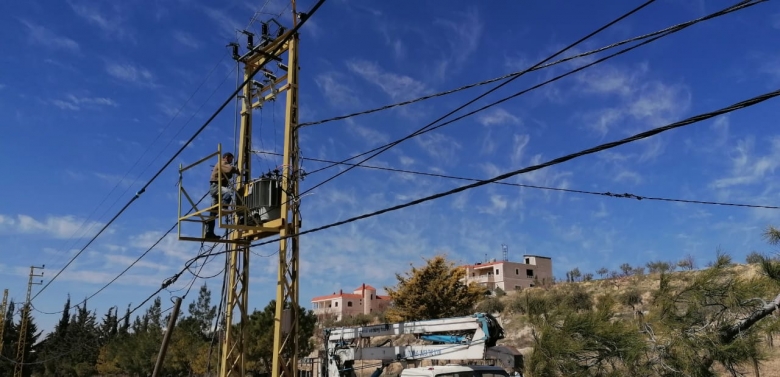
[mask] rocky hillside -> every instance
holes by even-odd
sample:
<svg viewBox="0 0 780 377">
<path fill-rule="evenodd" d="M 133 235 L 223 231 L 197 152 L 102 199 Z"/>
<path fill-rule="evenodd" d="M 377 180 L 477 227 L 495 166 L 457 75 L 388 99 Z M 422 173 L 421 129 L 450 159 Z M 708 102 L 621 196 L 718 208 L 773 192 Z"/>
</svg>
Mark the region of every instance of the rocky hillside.
<svg viewBox="0 0 780 377">
<path fill-rule="evenodd" d="M 648 313 L 652 300 L 652 293 L 659 288 L 660 281 L 659 274 L 643 274 L 631 276 L 572 283 L 560 283 L 548 288 L 530 288 L 538 291 L 543 290 L 552 291 L 566 289 L 576 286 L 581 288 L 596 300 L 609 293 L 623 303 L 617 317 L 633 317 L 642 316 Z M 483 308 L 492 306 L 494 310 L 501 309 L 496 314 L 505 331 L 507 337 L 498 344 L 510 345 L 518 348 L 527 358 L 532 354 L 534 342 L 532 330 L 527 321 L 527 317 L 516 310 L 521 306 L 526 292 L 510 292 L 505 295 L 493 298 L 491 302 L 480 303 Z M 759 376 L 780 376 L 780 333 L 775 332 L 771 337 L 767 336 L 762 343 L 762 349 L 765 353 L 765 360 L 759 364 Z M 761 272 L 757 264 L 745 265 L 736 264 L 729 268 L 741 277 L 748 278 L 755 276 Z M 740 367 L 745 376 L 756 376 L 753 365 L 745 365 Z M 700 271 L 679 271 L 672 273 L 694 276 Z M 718 366 L 718 375 L 731 376 L 731 374 Z M 780 314 L 775 310 L 775 318 L 769 318 L 765 320 L 780 322 Z"/>
</svg>

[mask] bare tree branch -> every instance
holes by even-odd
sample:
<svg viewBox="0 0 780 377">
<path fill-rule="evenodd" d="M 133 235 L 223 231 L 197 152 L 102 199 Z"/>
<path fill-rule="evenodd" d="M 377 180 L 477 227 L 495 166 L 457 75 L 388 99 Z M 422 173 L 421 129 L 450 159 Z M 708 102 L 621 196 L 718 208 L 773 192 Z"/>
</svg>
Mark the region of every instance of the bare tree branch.
<svg viewBox="0 0 780 377">
<path fill-rule="evenodd" d="M 763 318 L 769 315 L 780 307 L 780 294 L 778 294 L 773 301 L 767 303 L 762 307 L 754 312 L 746 318 L 723 330 L 720 335 L 721 341 L 722 343 L 727 344 L 733 341 L 739 333 L 747 330 L 754 324 Z"/>
</svg>

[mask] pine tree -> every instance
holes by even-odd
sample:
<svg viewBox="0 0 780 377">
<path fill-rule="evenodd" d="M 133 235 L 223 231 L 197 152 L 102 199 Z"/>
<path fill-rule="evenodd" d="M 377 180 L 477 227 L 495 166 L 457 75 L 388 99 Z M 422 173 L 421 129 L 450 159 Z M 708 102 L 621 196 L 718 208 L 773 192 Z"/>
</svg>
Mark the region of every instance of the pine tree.
<svg viewBox="0 0 780 377">
<path fill-rule="evenodd" d="M 395 274 L 399 284 L 395 287 L 384 287 L 394 304 L 386 311 L 386 318 L 390 321 L 395 322 L 453 317 L 471 314 L 475 305 L 484 295 L 485 290 L 474 284 L 467 286 L 461 281 L 465 276 L 465 270 L 454 266 L 453 262 L 448 262 L 444 256 L 438 255 L 427 261 L 426 265 L 419 269 L 413 266 L 406 276 Z"/>
</svg>

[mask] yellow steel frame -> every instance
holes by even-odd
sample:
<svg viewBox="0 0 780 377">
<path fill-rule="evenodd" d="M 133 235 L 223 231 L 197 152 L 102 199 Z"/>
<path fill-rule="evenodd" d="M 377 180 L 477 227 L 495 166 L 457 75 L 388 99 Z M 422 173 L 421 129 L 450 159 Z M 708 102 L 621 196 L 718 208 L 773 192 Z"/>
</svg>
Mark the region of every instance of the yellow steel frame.
<svg viewBox="0 0 780 377">
<path fill-rule="evenodd" d="M 254 71 L 287 53 L 287 73 L 256 90 L 248 83 L 243 89 L 239 143 L 237 154 L 237 165 L 241 172 L 236 183 L 236 192 L 240 195 L 245 195 L 245 188 L 251 178 L 252 111 L 286 90 L 284 145 L 282 177 L 281 217 L 256 226 L 222 224 L 222 215 L 246 213 L 247 207 L 234 206 L 230 209 L 223 209 L 220 196 L 217 205 L 219 227 L 233 230 L 222 242 L 230 243 L 225 315 L 226 327 L 221 346 L 220 377 L 236 376 L 244 377 L 246 370 L 246 334 L 244 327 L 248 319 L 249 244 L 254 240 L 278 235 L 283 238 L 292 235 L 290 239 L 281 239 L 279 247 L 279 261 L 277 281 L 272 364 L 270 372 L 271 377 L 297 377 L 298 342 L 299 287 L 298 283 L 299 249 L 297 236 L 300 226 L 299 205 L 298 201 L 300 172 L 297 130 L 298 110 L 298 34 L 291 35 L 291 29 L 261 48 L 255 48 L 251 54 L 240 60 L 244 65 L 244 80 L 248 81 Z M 215 205 L 199 210 L 181 183 L 181 174 L 194 166 L 216 156 L 222 159 L 221 145 L 216 152 L 187 167 L 180 166 L 179 225 L 178 239 L 192 241 L 212 241 L 202 238 L 183 236 L 181 232 L 181 224 L 188 221 L 199 222 L 210 220 L 204 213 L 213 210 Z M 186 215 L 182 215 L 182 201 L 185 197 L 194 212 Z M 295 0 L 291 0 L 294 28 L 297 21 Z M 239 324 L 234 324 L 234 319 L 239 319 Z"/>
<path fill-rule="evenodd" d="M 223 206 L 222 196 L 217 194 L 217 204 L 199 207 L 185 188 L 183 177 L 185 172 L 217 156 L 216 164 L 220 163 L 223 155 L 220 143 L 217 151 L 193 163 L 186 166 L 180 164 L 179 170 L 178 213 L 178 223 L 177 236 L 179 240 L 188 241 L 234 243 L 246 243 L 250 242 L 243 237 L 234 239 L 229 238 L 213 239 L 206 239 L 203 230 L 200 237 L 187 236 L 182 234 L 182 224 L 187 222 L 198 223 L 203 223 L 210 220 L 216 220 L 215 226 L 223 229 L 238 230 L 250 234 L 277 234 L 281 224 L 281 219 L 276 219 L 265 223 L 260 226 L 253 226 L 241 225 L 236 222 L 226 223 L 221 220 L 227 215 L 248 215 L 248 207 L 233 203 Z M 190 212 L 184 214 L 183 198 L 188 203 Z M 222 176 L 218 175 L 218 185 L 222 185 Z M 217 213 L 216 219 L 209 214 L 213 211 Z"/>
</svg>

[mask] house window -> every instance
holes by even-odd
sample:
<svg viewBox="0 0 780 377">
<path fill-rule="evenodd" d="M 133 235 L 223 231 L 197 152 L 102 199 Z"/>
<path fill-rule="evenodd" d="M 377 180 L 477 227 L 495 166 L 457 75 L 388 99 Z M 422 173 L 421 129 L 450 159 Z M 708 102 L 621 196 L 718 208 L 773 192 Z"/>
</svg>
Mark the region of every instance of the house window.
<svg viewBox="0 0 780 377">
<path fill-rule="evenodd" d="M 373 300 L 374 297 L 372 293 L 370 296 L 371 301 L 372 300 Z"/>
<path fill-rule="evenodd" d="M 348 301 L 347 304 L 348 307 L 352 307 L 352 302 L 350 301 Z"/>
<path fill-rule="evenodd" d="M 335 305 L 335 307 L 338 307 L 338 302 L 336 302 Z"/>
<path fill-rule="evenodd" d="M 496 269 L 495 272 L 496 275 L 499 275 L 499 269 Z"/>
<path fill-rule="evenodd" d="M 516 269 L 516 275 L 519 275 L 519 269 Z"/>
<path fill-rule="evenodd" d="M 525 264 L 530 264 L 530 258 L 525 258 Z"/>
<path fill-rule="evenodd" d="M 533 278 L 534 276 L 534 270 L 532 269 L 527 269 L 527 277 L 529 278 Z"/>
</svg>

